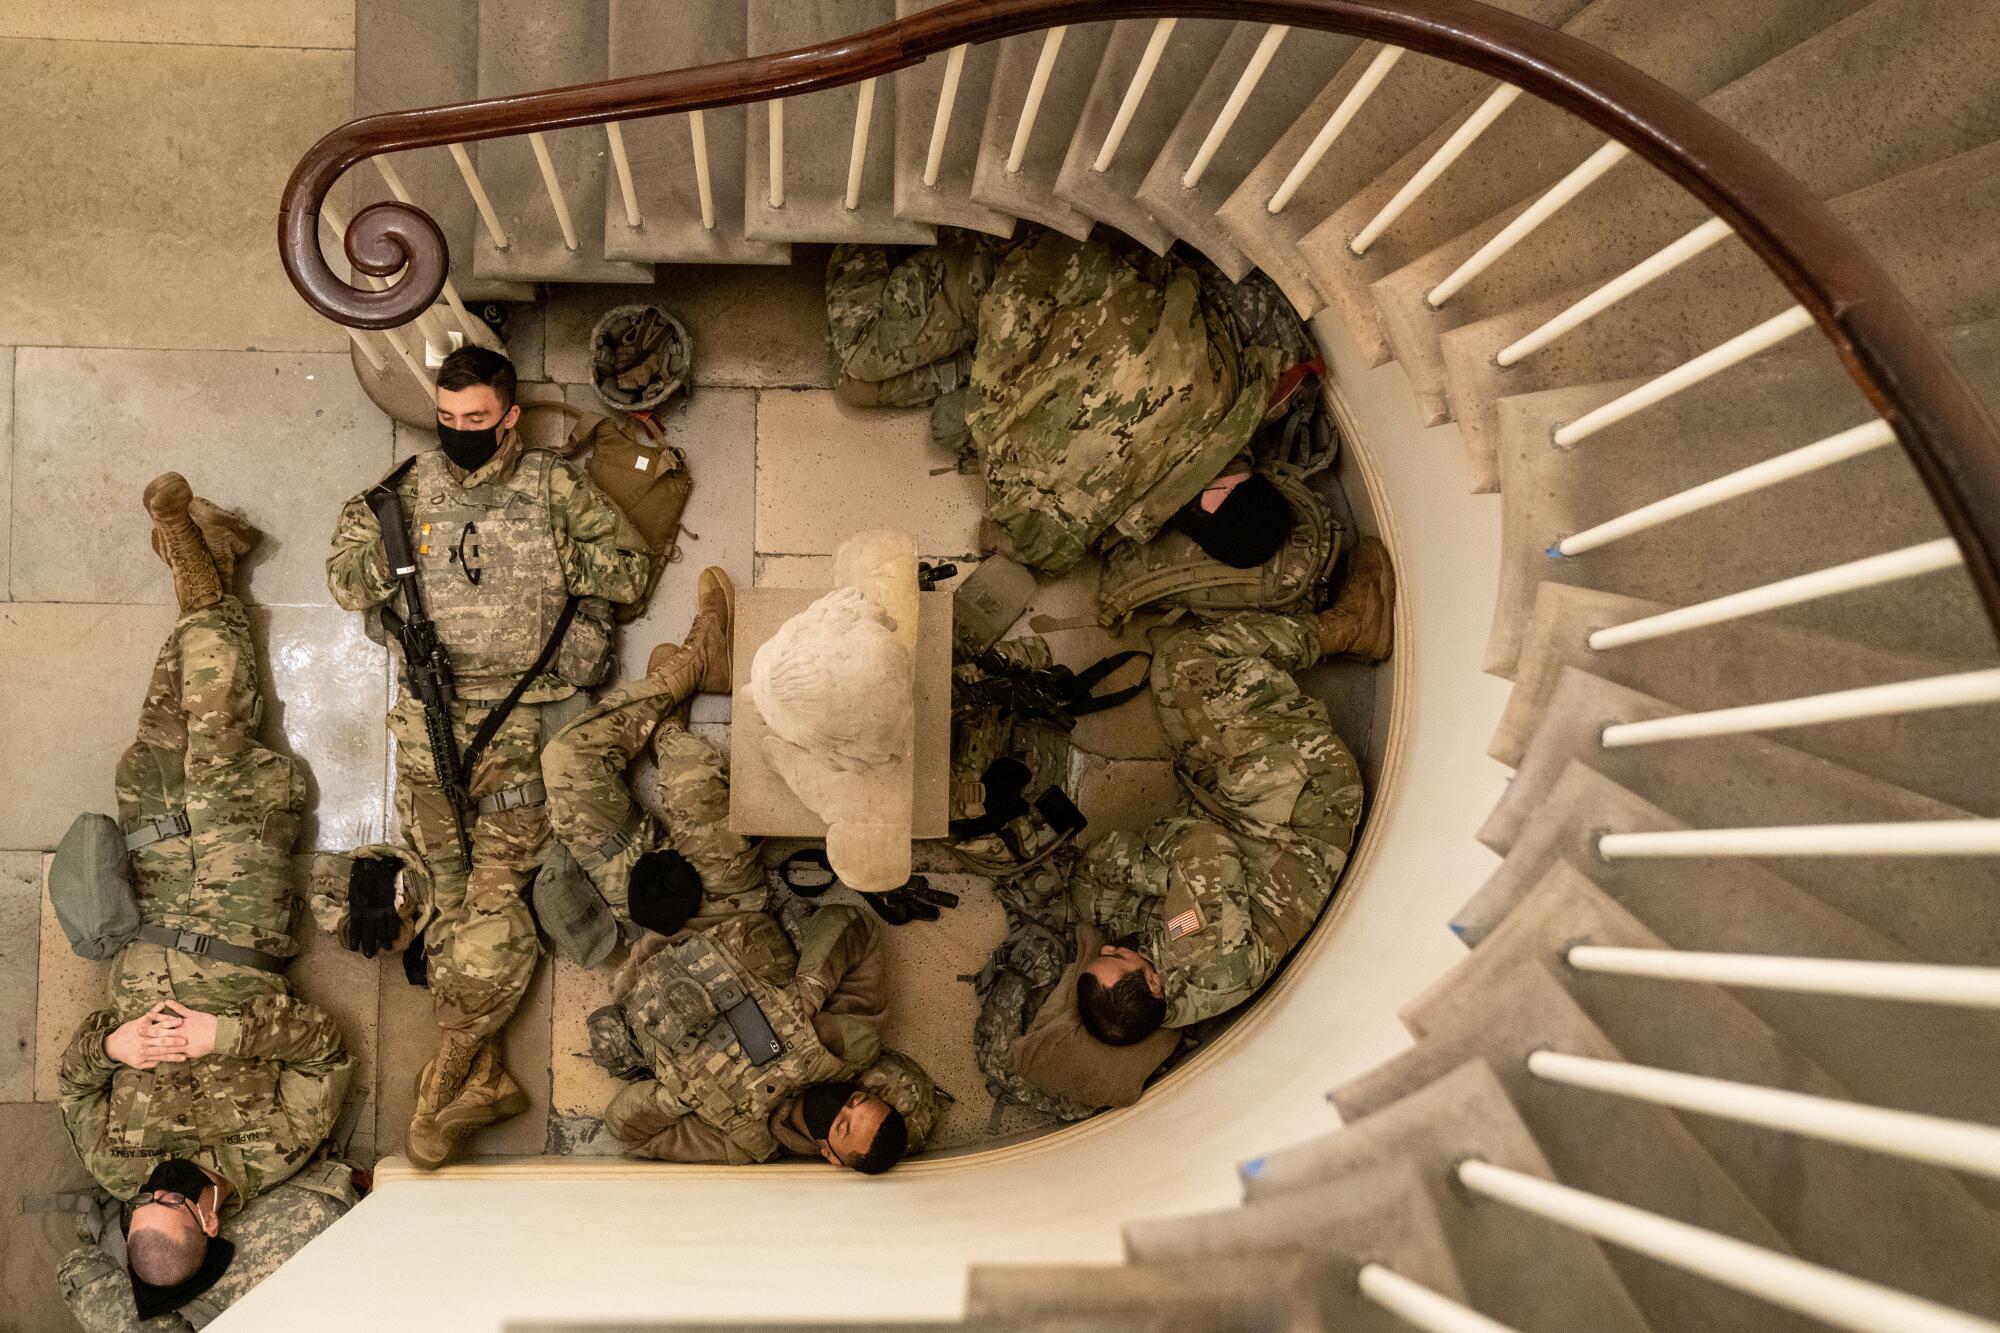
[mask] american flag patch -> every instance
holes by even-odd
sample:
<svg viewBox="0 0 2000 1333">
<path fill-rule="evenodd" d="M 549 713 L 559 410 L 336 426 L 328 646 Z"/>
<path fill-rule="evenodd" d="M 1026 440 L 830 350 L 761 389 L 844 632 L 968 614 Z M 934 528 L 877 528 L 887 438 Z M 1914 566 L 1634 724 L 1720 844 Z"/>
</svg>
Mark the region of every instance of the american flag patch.
<svg viewBox="0 0 2000 1333">
<path fill-rule="evenodd" d="M 1204 923 L 1197 909 L 1190 907 L 1169 919 L 1166 924 L 1166 936 L 1169 941 L 1173 941 L 1200 929 Z"/>
</svg>

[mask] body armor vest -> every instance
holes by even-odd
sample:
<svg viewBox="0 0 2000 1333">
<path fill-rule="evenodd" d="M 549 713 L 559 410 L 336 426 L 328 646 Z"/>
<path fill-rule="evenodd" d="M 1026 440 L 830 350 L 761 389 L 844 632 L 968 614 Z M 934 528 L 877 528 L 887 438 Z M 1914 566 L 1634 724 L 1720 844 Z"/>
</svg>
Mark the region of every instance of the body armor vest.
<svg viewBox="0 0 2000 1333">
<path fill-rule="evenodd" d="M 643 962 L 638 979 L 620 1006 L 638 1048 L 662 1086 L 756 1162 L 777 1156 L 780 1146 L 768 1127 L 772 1111 L 809 1085 L 854 1077 L 858 1069 L 826 1049 L 792 991 L 768 982 L 710 932 L 699 932 L 659 950 Z M 724 1014 L 745 998 L 754 1000 L 785 1050 L 761 1065 L 754 1066 Z M 773 938 L 745 941 L 749 948 L 789 947 L 775 923 L 763 918 Z"/>
<path fill-rule="evenodd" d="M 468 488 L 455 479 L 441 450 L 417 455 L 410 474 L 412 539 L 427 608 L 456 670 L 462 693 L 470 697 L 502 696 L 515 679 L 533 667 L 569 596 L 551 518 L 549 477 L 558 458 L 546 450 L 525 451 L 509 478 Z"/>
</svg>

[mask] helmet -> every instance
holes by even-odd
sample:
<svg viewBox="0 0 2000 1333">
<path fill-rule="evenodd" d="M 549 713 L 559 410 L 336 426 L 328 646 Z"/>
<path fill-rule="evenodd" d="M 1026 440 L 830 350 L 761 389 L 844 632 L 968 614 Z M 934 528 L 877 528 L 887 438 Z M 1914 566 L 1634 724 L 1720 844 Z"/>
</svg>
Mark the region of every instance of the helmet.
<svg viewBox="0 0 2000 1333">
<path fill-rule="evenodd" d="M 600 400 L 613 411 L 629 413 L 648 411 L 662 407 L 676 390 L 685 389 L 691 368 L 692 344 L 685 327 L 671 313 L 656 305 L 637 304 L 614 307 L 598 320 L 589 336 L 593 385 Z"/>
</svg>

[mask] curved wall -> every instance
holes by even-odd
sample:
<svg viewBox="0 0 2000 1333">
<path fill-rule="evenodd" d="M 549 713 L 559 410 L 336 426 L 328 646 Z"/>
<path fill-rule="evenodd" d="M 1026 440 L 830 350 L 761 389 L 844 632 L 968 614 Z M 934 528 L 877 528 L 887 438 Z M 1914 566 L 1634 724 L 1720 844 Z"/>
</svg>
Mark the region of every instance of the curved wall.
<svg viewBox="0 0 2000 1333">
<path fill-rule="evenodd" d="M 554 1159 L 541 1164 L 455 1168 L 427 1178 L 386 1165 L 366 1202 L 223 1317 L 217 1329 L 344 1330 L 375 1314 L 402 1328 L 499 1329 L 510 1320 L 655 1320 L 957 1316 L 968 1264 L 1117 1263 L 1124 1220 L 1227 1207 L 1237 1203 L 1236 1164 L 1337 1125 L 1323 1093 L 1408 1044 L 1394 1012 L 1462 954 L 1446 923 L 1496 862 L 1473 838 L 1507 774 L 1484 754 L 1508 686 L 1479 672 L 1498 570 L 1499 499 L 1466 494 L 1452 427 L 1421 428 L 1400 368 L 1365 369 L 1335 320 L 1314 325 L 1327 350 L 1347 436 L 1349 495 L 1373 497 L 1374 522 L 1394 553 L 1401 585 L 1385 778 L 1340 902 L 1253 1011 L 1134 1106 L 1020 1146 L 911 1165 L 865 1181 L 806 1165 L 732 1170 Z"/>
</svg>

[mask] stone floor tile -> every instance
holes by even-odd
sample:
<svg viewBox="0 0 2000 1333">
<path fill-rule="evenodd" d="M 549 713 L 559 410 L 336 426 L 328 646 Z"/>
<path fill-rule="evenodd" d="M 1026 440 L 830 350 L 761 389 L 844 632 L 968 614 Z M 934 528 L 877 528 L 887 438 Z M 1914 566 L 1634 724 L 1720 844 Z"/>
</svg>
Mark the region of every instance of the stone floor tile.
<svg viewBox="0 0 2000 1333">
<path fill-rule="evenodd" d="M 12 473 L 13 444 L 12 423 L 15 348 L 0 346 L 0 598 L 11 599 L 11 557 Z"/>
<path fill-rule="evenodd" d="M 832 392 L 773 390 L 759 395 L 756 548 L 763 555 L 829 554 L 849 535 L 866 528 L 895 527 L 913 532 L 920 551 L 964 554 L 974 550 L 982 503 L 980 478 L 951 471 L 932 476 L 931 469 L 951 466 L 951 459 L 929 441 L 928 412 L 921 409 L 856 409 L 840 403 Z"/>
<path fill-rule="evenodd" d="M 297 297 L 277 260 L 272 222 L 284 184 L 304 150 L 350 115 L 353 59 L 349 51 L 0 39 L 0 123 L 8 127 L 0 191 L 0 344 L 343 351 L 347 337 Z M 148 8 L 187 16 L 227 13 L 237 6 L 161 3 Z M 35 8 L 103 16 L 127 9 L 44 0 Z M 302 425 L 257 443 L 276 453 L 302 435 Z M 259 9 L 291 11 L 278 0 L 260 0 Z M 67 405 L 81 421 L 88 396 Z"/>
<path fill-rule="evenodd" d="M 600 1118 L 612 1097 L 623 1084 L 591 1059 L 587 1022 L 590 1012 L 611 1002 L 610 987 L 614 964 L 609 961 L 592 970 L 558 957 L 553 963 L 551 1112 L 560 1119 L 571 1117 Z M 622 949 L 613 955 L 622 961 Z"/>
<path fill-rule="evenodd" d="M 360 617 L 331 607 L 257 607 L 252 610 L 252 629 L 261 651 L 265 705 L 263 732 L 269 744 L 304 761 L 312 777 L 309 811 L 301 846 L 339 851 L 384 839 L 383 777 L 388 745 L 385 717 L 391 692 L 387 651 L 366 638 Z"/>
<path fill-rule="evenodd" d="M 343 502 L 387 471 L 393 442 L 389 423 L 359 390 L 345 354 L 144 351 L 25 347 L 16 355 L 13 594 L 18 601 L 167 603 L 172 599 L 171 577 L 150 549 L 150 528 L 141 506 L 141 486 L 155 474 L 171 469 L 184 473 L 197 493 L 241 512 L 267 534 L 248 565 L 250 600 L 263 605 L 332 605 L 323 570 L 327 544 Z"/>
<path fill-rule="evenodd" d="M 37 38 L 104 42 L 261 47 L 350 49 L 354 43 L 354 0 L 319 0 L 303 6 L 295 0 L 232 0 L 224 4 L 188 4 L 181 0 L 97 0 L 81 5 L 70 0 L 12 0 L 0 14 L 0 37 Z"/>
<path fill-rule="evenodd" d="M 378 1048 L 380 992 L 376 974 L 382 966 L 381 959 L 369 959 L 347 949 L 303 915 L 300 919 L 300 951 L 287 971 L 293 992 L 319 1006 L 336 1020 L 358 1065 L 347 1104 L 332 1136 L 336 1143 L 344 1143 L 346 1157 L 365 1166 L 376 1161 L 376 1092 L 379 1070 Z M 303 896 L 309 857 L 293 858 L 296 889 Z"/>
<path fill-rule="evenodd" d="M 58 1107 L 51 1105 L 0 1105 L 0 1159 L 8 1163 L 8 1206 L 0 1212 L 0 1290 L 6 1293 L 4 1306 L 0 1306 L 0 1328 L 33 1333 L 77 1328 L 57 1289 L 54 1275 L 64 1255 L 77 1246 L 75 1213 L 59 1211 L 24 1211 L 16 1201 L 89 1189 L 94 1184 L 72 1149 Z"/>
<path fill-rule="evenodd" d="M 37 882 L 41 890 L 35 1026 L 34 1101 L 56 1101 L 59 1095 L 59 1063 L 64 1050 L 85 1017 L 108 1003 L 109 964 L 80 958 L 72 950 L 45 892 L 47 857 L 43 858 Z"/>
<path fill-rule="evenodd" d="M 1170 762 L 1155 760 L 1108 760 L 1084 754 L 1076 802 L 1088 821 L 1092 839 L 1114 830 L 1141 831 L 1162 817 L 1178 812 L 1183 803 L 1184 793 Z"/>
<path fill-rule="evenodd" d="M 42 851 L 0 851 L 0 1103 L 33 1101 L 42 889 Z"/>
<path fill-rule="evenodd" d="M 573 385 L 589 383 L 588 335 L 596 320 L 615 305 L 649 301 L 663 306 L 683 322 L 693 346 L 693 378 L 696 385 L 755 387 L 832 387 L 838 375 L 828 347 L 824 309 L 824 275 L 827 247 L 794 245 L 791 265 L 659 265 L 655 286 L 572 284 L 555 288 L 548 302 L 547 371 L 550 378 Z"/>
</svg>

